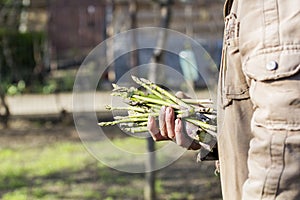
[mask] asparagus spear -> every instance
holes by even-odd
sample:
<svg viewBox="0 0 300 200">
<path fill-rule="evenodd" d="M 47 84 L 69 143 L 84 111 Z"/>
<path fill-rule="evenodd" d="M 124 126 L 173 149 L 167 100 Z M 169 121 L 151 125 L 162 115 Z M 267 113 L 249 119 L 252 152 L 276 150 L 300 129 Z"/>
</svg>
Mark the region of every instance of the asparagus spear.
<svg viewBox="0 0 300 200">
<path fill-rule="evenodd" d="M 185 109 L 189 110 L 189 112 L 193 112 L 194 111 L 192 106 L 189 105 L 184 102 L 164 89 L 155 84 L 148 80 L 143 78 L 140 79 L 134 76 L 132 76 L 132 79 L 137 83 L 143 86 L 145 83 L 148 87 L 149 86 L 151 92 L 156 92 L 156 91 L 167 97 L 171 100 L 176 104 Z"/>
<path fill-rule="evenodd" d="M 107 110 L 121 110 L 128 111 L 128 116 L 116 116 L 113 122 L 100 122 L 99 126 L 106 126 L 120 124 L 123 130 L 135 133 L 143 132 L 147 131 L 147 122 L 150 115 L 155 117 L 159 116 L 161 106 L 169 106 L 173 108 L 176 115 L 180 118 L 199 127 L 200 133 L 195 139 L 206 149 L 208 150 L 208 146 L 205 142 L 204 138 L 216 137 L 216 131 L 217 129 L 215 120 L 216 116 L 216 112 L 212 107 L 212 101 L 208 99 L 203 100 L 191 99 L 180 99 L 166 90 L 146 79 L 136 77 L 132 75 L 132 79 L 138 84 L 144 88 L 147 92 L 142 91 L 136 88 L 130 87 L 131 88 L 121 87 L 113 83 L 113 90 L 112 95 L 121 97 L 125 100 L 129 100 L 128 106 L 122 107 L 117 107 L 107 106 Z"/>
</svg>

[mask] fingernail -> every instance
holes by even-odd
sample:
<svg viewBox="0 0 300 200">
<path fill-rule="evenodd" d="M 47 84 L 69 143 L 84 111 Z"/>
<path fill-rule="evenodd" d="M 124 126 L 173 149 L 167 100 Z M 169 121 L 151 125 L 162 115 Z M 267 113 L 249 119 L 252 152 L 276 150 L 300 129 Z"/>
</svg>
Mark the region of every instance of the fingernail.
<svg viewBox="0 0 300 200">
<path fill-rule="evenodd" d="M 172 108 L 168 107 L 167 109 L 167 113 L 170 114 L 171 114 L 172 110 Z"/>
<path fill-rule="evenodd" d="M 148 123 L 153 123 L 153 117 L 149 115 L 148 118 Z"/>
</svg>

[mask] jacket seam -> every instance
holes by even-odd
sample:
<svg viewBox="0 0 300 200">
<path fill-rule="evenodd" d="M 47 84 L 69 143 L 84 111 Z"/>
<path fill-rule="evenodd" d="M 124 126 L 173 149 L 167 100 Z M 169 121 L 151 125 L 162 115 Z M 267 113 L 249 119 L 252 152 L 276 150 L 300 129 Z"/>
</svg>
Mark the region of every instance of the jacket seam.
<svg viewBox="0 0 300 200">
<path fill-rule="evenodd" d="M 251 58 L 258 56 L 272 53 L 281 52 L 281 56 L 282 55 L 285 53 L 300 53 L 300 44 L 293 44 L 291 45 L 283 45 L 276 47 L 265 48 L 257 51 L 258 52 L 254 53 L 253 54 L 248 56 L 243 63 L 244 66 Z"/>
<path fill-rule="evenodd" d="M 254 54 L 251 56 L 256 56 L 258 55 L 272 53 L 286 51 L 295 51 L 297 52 L 298 50 L 300 54 L 300 44 L 294 44 L 292 45 L 281 45 L 277 47 L 274 47 L 266 48 L 256 51 L 258 52 Z"/>
</svg>

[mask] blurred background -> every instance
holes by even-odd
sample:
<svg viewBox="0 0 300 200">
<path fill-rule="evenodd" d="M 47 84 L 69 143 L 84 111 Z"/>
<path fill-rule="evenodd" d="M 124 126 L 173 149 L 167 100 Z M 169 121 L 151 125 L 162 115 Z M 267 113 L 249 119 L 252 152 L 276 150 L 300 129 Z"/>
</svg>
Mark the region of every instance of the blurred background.
<svg viewBox="0 0 300 200">
<path fill-rule="evenodd" d="M 72 116 L 72 90 L 77 71 L 89 52 L 104 40 L 126 30 L 145 27 L 160 27 L 175 30 L 191 37 L 203 46 L 217 66 L 220 62 L 223 30 L 223 0 L 0 0 L 0 161 L 0 198 L 4 200 L 43 199 L 72 199 L 76 200 L 99 199 L 221 199 L 219 179 L 214 173 L 215 167 L 212 161 L 196 163 L 197 152 L 188 152 L 173 164 L 151 175 L 154 179 L 149 185 L 149 176 L 145 174 L 129 174 L 110 169 L 95 159 L 84 148 L 75 129 Z M 99 82 L 97 94 L 102 100 L 96 108 L 100 120 L 108 120 L 112 118 L 104 109 L 105 105 L 110 103 L 109 93 L 111 89 L 111 83 L 117 82 L 132 67 L 142 63 L 142 59 L 161 58 L 152 50 L 145 51 L 137 51 L 123 57 L 110 64 Z M 106 129 L 111 139 L 126 149 L 133 145 L 146 149 L 146 141 L 134 141 L 120 133 L 118 127 L 111 127 Z M 200 93 L 203 98 L 209 96 L 206 85 L 201 76 L 217 76 L 217 71 L 207 67 L 201 75 L 191 81 L 192 86 Z M 179 58 L 167 52 L 159 52 L 165 58 L 154 61 L 171 66 L 184 76 L 184 67 Z M 106 48 L 106 57 L 113 56 L 121 44 L 112 43 Z M 194 54 L 197 63 L 201 62 L 202 57 Z M 163 48 L 163 43 L 158 43 L 158 48 Z M 162 36 L 161 40 L 167 39 Z"/>
</svg>

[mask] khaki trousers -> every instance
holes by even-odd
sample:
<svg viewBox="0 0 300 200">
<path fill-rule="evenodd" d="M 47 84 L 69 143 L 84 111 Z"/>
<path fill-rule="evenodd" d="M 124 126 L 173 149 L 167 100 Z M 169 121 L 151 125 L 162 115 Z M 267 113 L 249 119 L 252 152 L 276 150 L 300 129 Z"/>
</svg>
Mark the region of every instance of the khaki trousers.
<svg viewBox="0 0 300 200">
<path fill-rule="evenodd" d="M 227 0 L 224 7 L 225 25 L 222 62 L 220 71 L 218 113 L 218 143 L 222 190 L 224 200 L 272 200 L 293 200 L 300 199 L 300 2 L 289 0 Z"/>
</svg>

